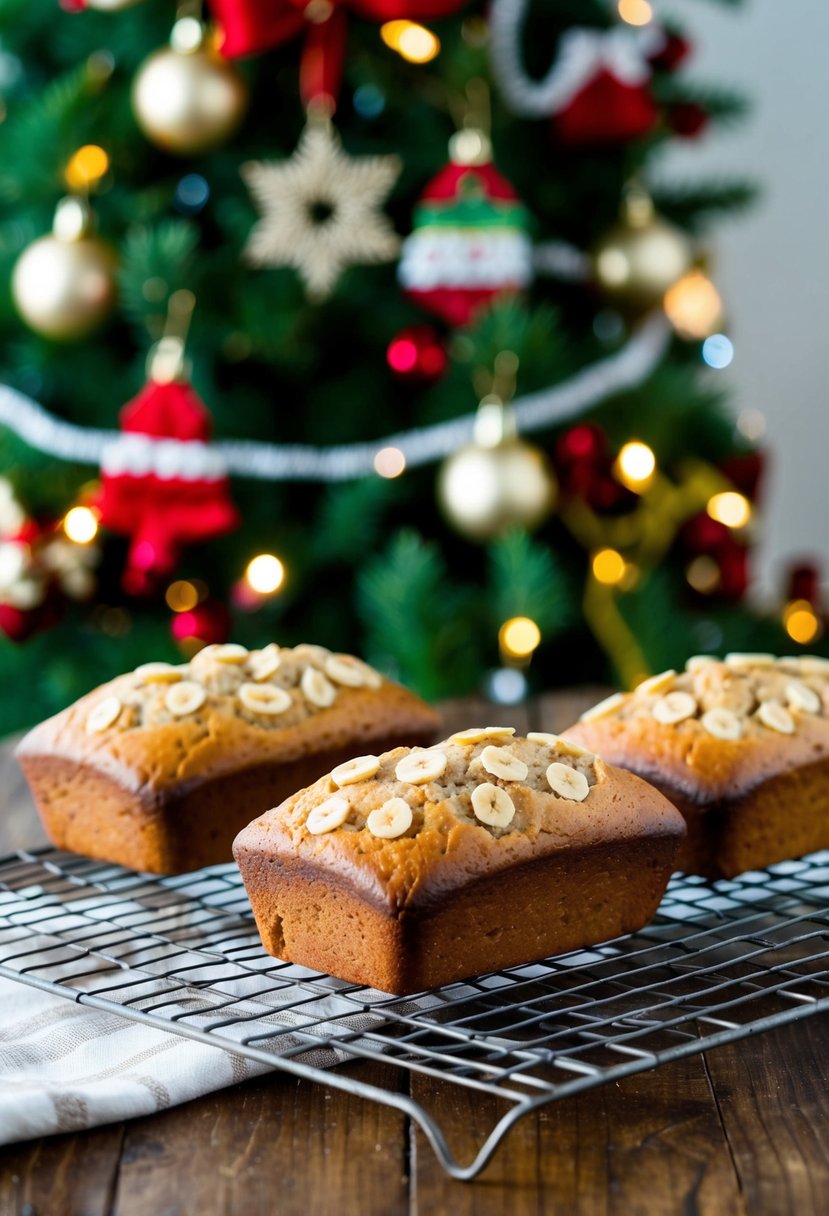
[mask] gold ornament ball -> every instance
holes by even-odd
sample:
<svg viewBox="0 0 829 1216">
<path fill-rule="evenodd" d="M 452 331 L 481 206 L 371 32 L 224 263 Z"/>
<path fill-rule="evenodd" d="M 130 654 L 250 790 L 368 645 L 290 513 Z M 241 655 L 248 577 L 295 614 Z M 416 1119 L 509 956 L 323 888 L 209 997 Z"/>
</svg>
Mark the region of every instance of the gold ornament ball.
<svg viewBox="0 0 829 1216">
<path fill-rule="evenodd" d="M 443 512 L 452 526 L 465 537 L 478 541 L 490 540 L 515 525 L 531 529 L 537 527 L 553 510 L 557 495 L 557 483 L 548 462 L 540 450 L 516 437 L 490 447 L 475 443 L 466 446 L 447 459 L 441 469 L 438 482 L 438 499 Z"/>
<path fill-rule="evenodd" d="M 18 312 L 31 329 L 51 339 L 70 341 L 84 337 L 101 324 L 110 312 L 116 297 L 116 253 L 111 245 L 93 236 L 84 236 L 74 240 L 64 240 L 54 235 L 47 235 L 35 241 L 24 250 L 15 264 L 12 277 L 12 294 Z"/>
<path fill-rule="evenodd" d="M 132 105 L 137 122 L 148 139 L 167 152 L 183 156 L 201 154 L 219 145 L 235 131 L 244 116 L 248 101 L 248 92 L 244 80 L 235 68 L 203 44 L 191 51 L 181 51 L 171 47 L 164 47 L 150 55 L 140 68 L 133 84 Z"/>
<path fill-rule="evenodd" d="M 683 232 L 657 215 L 653 214 L 643 222 L 637 223 L 624 219 L 608 231 L 594 247 L 592 256 L 595 280 L 605 296 L 623 306 L 646 309 L 660 305 L 665 294 L 689 269 L 693 256 L 691 242 Z"/>
</svg>

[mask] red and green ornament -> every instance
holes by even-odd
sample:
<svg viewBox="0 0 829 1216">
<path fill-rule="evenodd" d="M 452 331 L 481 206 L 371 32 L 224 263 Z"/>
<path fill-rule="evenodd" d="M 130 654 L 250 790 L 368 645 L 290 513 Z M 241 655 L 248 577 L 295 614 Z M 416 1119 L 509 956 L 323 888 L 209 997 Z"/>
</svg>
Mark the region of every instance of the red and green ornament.
<svg viewBox="0 0 829 1216">
<path fill-rule="evenodd" d="M 479 310 L 504 293 L 518 292 L 532 281 L 532 247 L 528 231 L 528 214 L 514 189 L 487 158 L 483 163 L 461 163 L 455 158 L 428 183 L 415 209 L 412 233 L 405 239 L 397 276 L 407 296 L 452 326 L 466 326 Z"/>
</svg>

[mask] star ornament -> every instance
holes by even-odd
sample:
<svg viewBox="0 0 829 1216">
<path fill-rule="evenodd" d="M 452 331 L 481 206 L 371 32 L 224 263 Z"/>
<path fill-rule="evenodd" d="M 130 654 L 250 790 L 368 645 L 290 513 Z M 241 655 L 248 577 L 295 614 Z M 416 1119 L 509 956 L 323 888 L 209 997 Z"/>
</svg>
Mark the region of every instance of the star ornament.
<svg viewBox="0 0 829 1216">
<path fill-rule="evenodd" d="M 400 241 L 390 222 L 380 209 L 399 176 L 402 162 L 394 155 L 377 155 L 354 158 L 346 155 L 331 124 L 308 124 L 292 157 L 282 162 L 248 162 L 240 171 L 262 216 L 252 230 L 242 256 L 256 267 L 292 266 L 299 273 L 311 298 L 322 299 L 330 295 L 346 266 L 391 261 L 398 253 Z"/>
</svg>

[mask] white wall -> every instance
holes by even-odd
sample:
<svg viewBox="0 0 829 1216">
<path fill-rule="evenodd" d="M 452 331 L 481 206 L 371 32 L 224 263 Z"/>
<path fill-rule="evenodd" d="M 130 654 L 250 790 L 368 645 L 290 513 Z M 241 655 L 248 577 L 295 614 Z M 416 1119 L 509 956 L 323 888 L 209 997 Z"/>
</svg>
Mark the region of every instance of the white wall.
<svg viewBox="0 0 829 1216">
<path fill-rule="evenodd" d="M 782 566 L 793 556 L 814 554 L 822 559 L 824 580 L 829 583 L 829 266 L 829 0 L 747 0 L 741 7 L 687 0 L 653 0 L 657 16 L 673 12 L 696 38 L 696 54 L 683 70 L 703 81 L 735 85 L 751 96 L 755 107 L 751 118 L 728 131 L 669 150 L 657 174 L 683 180 L 700 172 L 745 174 L 757 179 L 765 194 L 757 208 L 714 229 L 716 279 L 726 301 L 736 353 L 732 366 L 723 373 L 739 407 L 760 409 L 766 415 L 771 464 L 759 565 L 760 585 L 779 595 Z"/>
</svg>

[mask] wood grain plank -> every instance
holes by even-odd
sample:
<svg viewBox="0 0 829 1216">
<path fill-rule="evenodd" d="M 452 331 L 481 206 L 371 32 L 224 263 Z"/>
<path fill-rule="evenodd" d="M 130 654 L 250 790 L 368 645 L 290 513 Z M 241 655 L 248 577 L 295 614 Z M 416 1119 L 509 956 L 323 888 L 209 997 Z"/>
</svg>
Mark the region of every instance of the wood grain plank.
<svg viewBox="0 0 829 1216">
<path fill-rule="evenodd" d="M 240 1216 L 317 1216 L 401 1216 L 408 1211 L 405 1117 L 395 1109 L 319 1085 L 274 1074 L 128 1125 L 112 1216 Z M 391 1068 L 371 1062 L 357 1066 L 360 1080 L 395 1089 L 400 1078 Z"/>
<path fill-rule="evenodd" d="M 739 1216 L 746 1212 L 728 1148 L 701 1058 L 690 1058 L 551 1105 L 517 1123 L 487 1168 L 473 1183 L 461 1184 L 447 1178 L 420 1131 L 414 1133 L 412 1172 L 412 1216 L 428 1216 L 449 1210 L 456 1216 L 595 1216 Z M 422 1078 L 413 1078 L 411 1095 L 424 1103 L 451 1133 L 452 1146 L 463 1162 L 470 1160 L 502 1110 L 493 1099 Z M 751 1216 L 772 1216 L 773 1209 L 754 1208 Z"/>
<path fill-rule="evenodd" d="M 31 1142 L 0 1148 L 0 1216 L 109 1216 L 119 1165 L 124 1125 L 116 1124 L 82 1133 L 50 1137 Z"/>
<path fill-rule="evenodd" d="M 722 1122 L 732 1152 L 748 1212 L 786 1216 L 824 1216 L 829 1208 L 829 1028 L 825 1016 L 820 1015 L 709 1052 L 705 1059 Z"/>
</svg>

